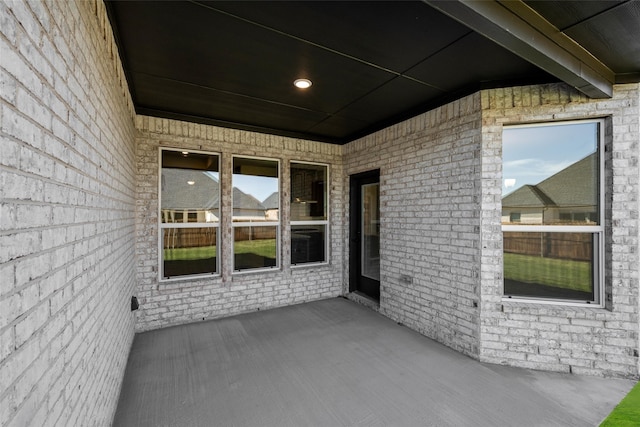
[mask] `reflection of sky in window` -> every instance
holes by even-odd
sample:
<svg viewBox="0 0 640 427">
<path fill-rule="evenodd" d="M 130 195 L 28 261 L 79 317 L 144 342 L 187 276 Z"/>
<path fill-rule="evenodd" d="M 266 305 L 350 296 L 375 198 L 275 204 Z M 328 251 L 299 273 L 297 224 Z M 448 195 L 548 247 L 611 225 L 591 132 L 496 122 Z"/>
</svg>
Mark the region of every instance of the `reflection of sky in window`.
<svg viewBox="0 0 640 427">
<path fill-rule="evenodd" d="M 217 182 L 219 182 L 219 172 L 207 171 L 205 172 L 203 172 Z"/>
<path fill-rule="evenodd" d="M 262 202 L 272 194 L 278 191 L 278 179 L 273 177 L 268 177 L 249 175 L 237 174 L 233 174 L 233 186 L 239 189 L 245 193 L 251 195 Z"/>
<path fill-rule="evenodd" d="M 525 185 L 535 185 L 596 151 L 597 147 L 597 122 L 559 125 L 505 128 L 503 132 L 503 175 L 502 192 L 503 196 Z"/>
</svg>

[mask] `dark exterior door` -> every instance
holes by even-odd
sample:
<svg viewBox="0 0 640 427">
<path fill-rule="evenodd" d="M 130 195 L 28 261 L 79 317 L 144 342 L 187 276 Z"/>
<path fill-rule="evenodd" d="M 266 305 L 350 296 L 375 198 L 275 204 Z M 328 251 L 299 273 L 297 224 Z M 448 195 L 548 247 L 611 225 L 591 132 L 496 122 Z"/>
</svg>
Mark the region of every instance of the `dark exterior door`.
<svg viewBox="0 0 640 427">
<path fill-rule="evenodd" d="M 351 176 L 350 185 L 350 291 L 362 293 L 376 300 L 380 299 L 380 243 L 379 170 L 376 170 Z"/>
</svg>

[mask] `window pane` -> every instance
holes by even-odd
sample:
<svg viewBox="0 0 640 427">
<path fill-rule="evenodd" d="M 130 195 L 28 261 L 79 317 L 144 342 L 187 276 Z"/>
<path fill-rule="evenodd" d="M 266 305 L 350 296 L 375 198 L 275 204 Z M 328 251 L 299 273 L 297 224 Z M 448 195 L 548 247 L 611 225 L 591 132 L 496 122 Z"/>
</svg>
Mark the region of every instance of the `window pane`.
<svg viewBox="0 0 640 427">
<path fill-rule="evenodd" d="M 295 163 L 291 163 L 291 221 L 327 220 L 326 207 L 326 193 L 327 167 L 322 165 L 314 165 Z"/>
<path fill-rule="evenodd" d="M 278 161 L 269 160 L 240 158 L 233 158 L 233 222 L 254 222 L 279 221 L 279 198 Z"/>
<path fill-rule="evenodd" d="M 325 255 L 325 235 L 326 225 L 311 226 L 307 225 L 291 225 L 291 263 L 295 264 L 324 262 L 326 260 Z"/>
<path fill-rule="evenodd" d="M 240 270 L 258 268 L 276 267 L 277 249 L 277 227 L 273 226 L 260 226 L 256 227 L 252 226 L 241 226 L 234 228 L 234 270 Z"/>
<path fill-rule="evenodd" d="M 210 273 L 217 273 L 217 267 L 216 257 L 217 251 L 217 228 L 213 227 L 204 227 L 200 228 L 166 228 L 162 229 L 163 253 L 163 278 L 169 278 L 179 276 Z"/>
<path fill-rule="evenodd" d="M 219 221 L 219 185 L 218 156 L 197 153 L 162 151 L 161 194 L 161 223 L 210 223 Z"/>
<path fill-rule="evenodd" d="M 361 245 L 361 251 L 362 255 L 361 264 L 361 275 L 374 280 L 380 280 L 380 213 L 379 204 L 379 183 L 367 184 L 362 186 L 362 223 L 361 228 L 362 232 Z"/>
<path fill-rule="evenodd" d="M 594 122 L 557 125 L 505 128 L 503 134 L 503 167 L 502 224 L 537 225 L 596 225 L 600 224 L 599 213 L 599 159 L 598 146 L 599 124 Z"/>
<path fill-rule="evenodd" d="M 596 235 L 592 233 L 510 232 L 504 232 L 504 296 L 546 298 L 581 301 L 595 301 L 594 282 L 594 252 Z"/>
</svg>

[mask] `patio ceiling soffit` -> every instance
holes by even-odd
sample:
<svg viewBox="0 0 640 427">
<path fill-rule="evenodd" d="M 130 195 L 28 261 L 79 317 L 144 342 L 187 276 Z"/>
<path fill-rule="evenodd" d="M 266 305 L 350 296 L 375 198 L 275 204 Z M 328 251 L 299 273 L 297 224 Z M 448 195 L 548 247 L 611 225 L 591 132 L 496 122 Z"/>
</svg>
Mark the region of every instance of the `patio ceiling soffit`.
<svg viewBox="0 0 640 427">
<path fill-rule="evenodd" d="M 615 80 L 615 73 L 596 58 L 592 54 L 559 30 L 522 1 L 476 0 L 441 1 L 435 0 L 422 0 L 438 10 L 551 74 L 592 98 L 610 98 L 613 93 L 613 84 Z"/>
</svg>

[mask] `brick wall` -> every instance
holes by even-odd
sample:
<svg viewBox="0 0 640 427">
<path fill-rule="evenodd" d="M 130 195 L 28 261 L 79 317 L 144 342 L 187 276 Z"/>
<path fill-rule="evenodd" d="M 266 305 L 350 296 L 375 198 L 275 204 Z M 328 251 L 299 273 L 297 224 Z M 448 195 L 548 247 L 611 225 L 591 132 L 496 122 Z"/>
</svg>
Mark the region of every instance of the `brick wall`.
<svg viewBox="0 0 640 427">
<path fill-rule="evenodd" d="M 353 142 L 345 146 L 345 175 L 376 169 L 380 169 L 381 263 L 381 285 L 380 312 L 389 317 L 468 355 L 478 355 L 479 278 L 480 174 L 480 95 L 474 94 Z M 348 212 L 348 197 L 345 197 L 345 212 Z M 343 186 L 349 186 L 347 175 Z"/>
<path fill-rule="evenodd" d="M 381 295 L 379 311 L 389 317 L 466 354 L 488 362 L 538 369 L 596 375 L 638 377 L 639 326 L 638 243 L 639 116 L 640 90 L 637 84 L 616 86 L 613 100 L 591 100 L 562 84 L 482 91 L 348 144 L 344 152 L 345 188 L 350 174 L 376 169 L 381 173 Z M 501 207 L 502 157 L 501 141 L 503 124 L 576 119 L 608 116 L 606 151 L 607 212 L 606 233 L 606 308 L 597 308 L 503 301 Z M 348 194 L 343 208 L 348 212 Z"/>
<path fill-rule="evenodd" d="M 135 206 L 133 110 L 102 1 L 12 1 L 0 3 L 0 426 L 36 426 L 109 425 L 113 416 L 133 334 L 134 317 L 128 307 L 134 284 L 134 210 Z"/>
<path fill-rule="evenodd" d="M 137 131 L 137 209 L 136 238 L 138 295 L 141 305 L 137 318 L 136 328 L 140 331 L 282 306 L 341 295 L 344 291 L 343 280 L 343 211 L 341 201 L 343 194 L 341 146 L 170 120 L 139 116 L 136 121 Z M 161 282 L 158 278 L 158 191 L 159 147 L 209 151 L 221 154 L 222 221 L 220 226 L 221 242 L 221 274 L 216 277 Z M 232 155 L 268 157 L 280 160 L 281 226 L 282 242 L 280 253 L 280 270 L 232 274 L 232 233 L 229 215 L 231 202 Z M 289 218 L 289 162 L 299 160 L 329 164 L 330 230 L 330 260 L 329 265 L 290 267 Z"/>
<path fill-rule="evenodd" d="M 637 377 L 639 370 L 638 360 L 639 304 L 638 220 L 640 119 L 640 84 L 615 85 L 613 99 L 591 100 L 562 84 L 490 90 L 482 92 L 482 206 L 481 337 L 480 360 L 537 369 L 597 375 Z M 502 127 L 508 124 L 589 118 L 606 117 L 605 144 L 606 229 L 605 278 L 606 308 L 575 307 L 502 301 L 502 245 L 500 219 L 501 195 L 501 143 Z"/>
</svg>

